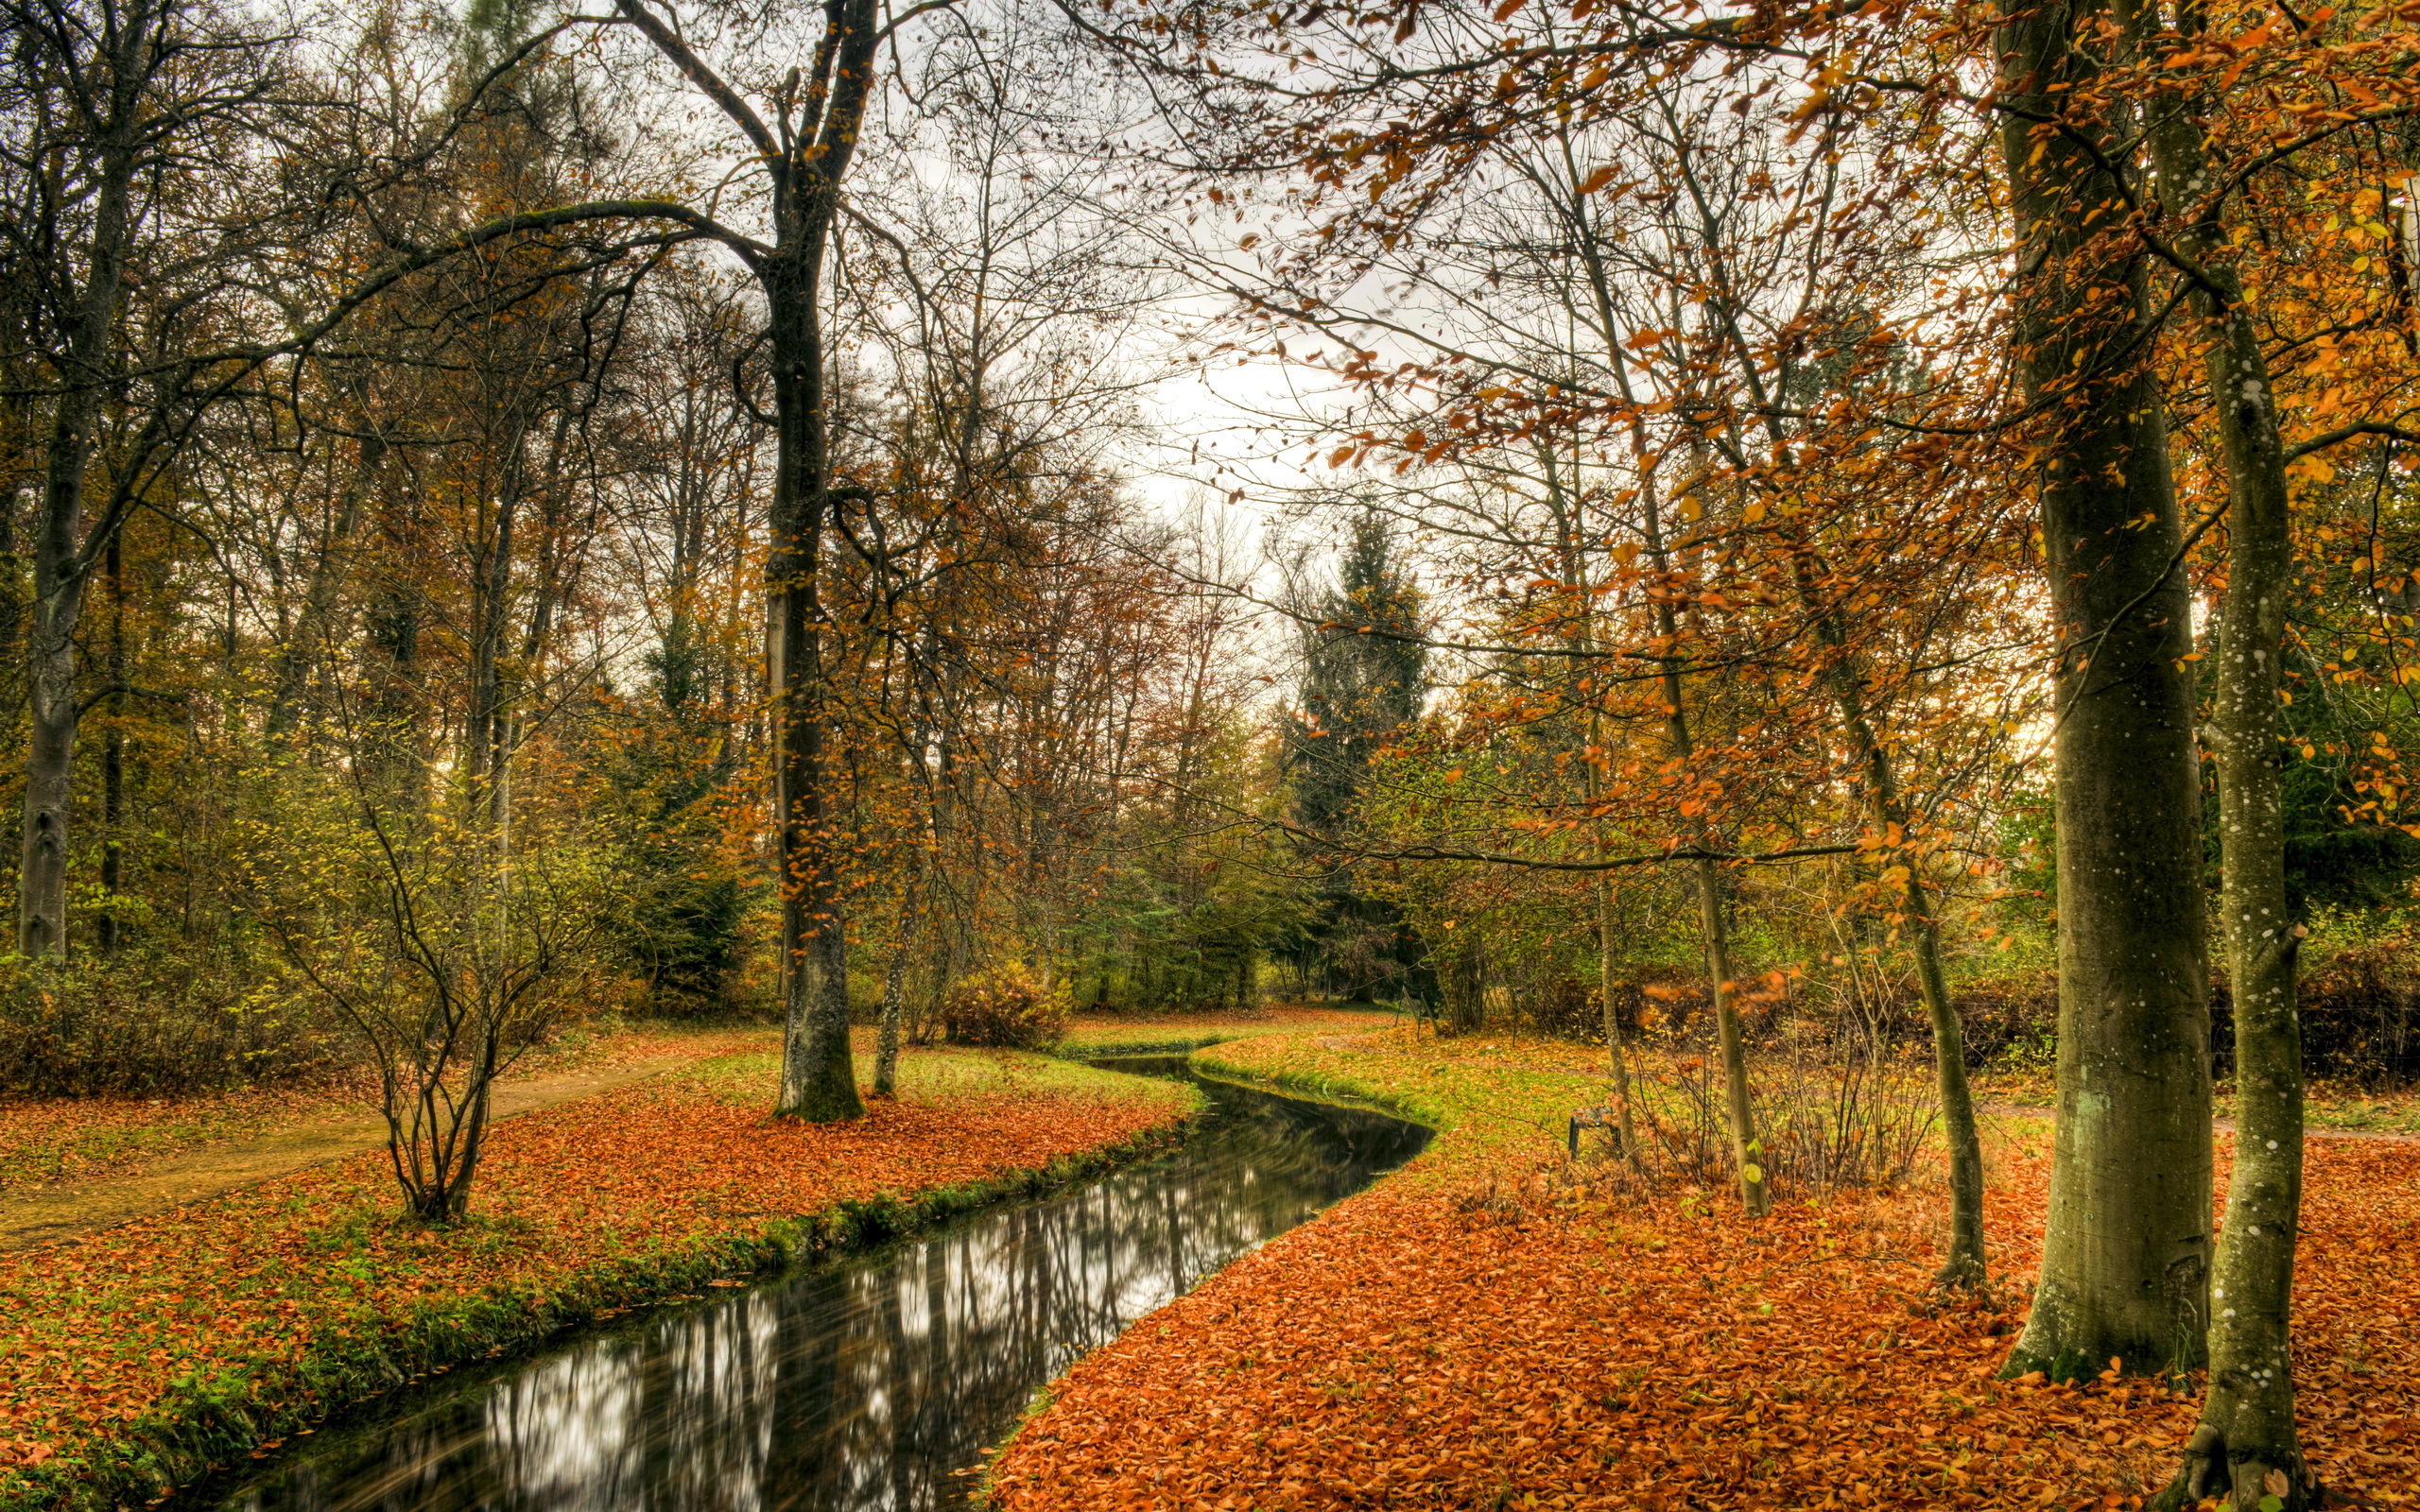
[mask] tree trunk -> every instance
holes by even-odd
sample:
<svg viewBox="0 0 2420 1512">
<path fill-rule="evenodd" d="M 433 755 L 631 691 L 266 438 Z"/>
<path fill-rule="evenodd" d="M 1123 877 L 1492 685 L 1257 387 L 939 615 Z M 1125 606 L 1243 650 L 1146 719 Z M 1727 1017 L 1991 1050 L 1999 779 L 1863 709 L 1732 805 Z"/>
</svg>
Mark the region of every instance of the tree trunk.
<svg viewBox="0 0 2420 1512">
<path fill-rule="evenodd" d="M 2205 737 L 2215 755 L 2223 874 L 2221 905 L 2235 1026 L 2238 1127 L 2224 1227 L 2215 1249 L 2208 1332 L 2209 1382 L 2204 1413 L 2164 1502 L 2171 1507 L 2227 1492 L 2244 1512 L 2275 1501 L 2287 1510 L 2317 1505 L 2321 1496 L 2297 1437 L 2290 1349 L 2290 1297 L 2299 1230 L 2304 1152 L 2302 1057 L 2297 1012 L 2297 953 L 2304 927 L 2292 919 L 2286 880 L 2277 712 L 2287 613 L 2294 575 L 2285 451 L 2257 329 L 2226 250 L 2221 202 L 2198 203 L 2209 168 L 2190 98 L 2160 101 L 2148 130 L 2175 249 L 2197 266 L 2192 307 L 2210 344 L 2204 356 L 2228 481 L 2228 576 L 2219 627 L 2214 713 Z M 2131 43 L 2148 53 L 2160 28 L 2155 6 L 2119 0 Z"/>
<path fill-rule="evenodd" d="M 920 933 L 924 858 L 921 846 L 911 850 L 908 874 L 901 896 L 899 922 L 892 954 L 886 974 L 873 1080 L 873 1095 L 888 1098 L 896 1096 L 896 1073 L 909 963 Z"/>
<path fill-rule="evenodd" d="M 1885 835 L 1897 838 L 1892 860 L 1905 874 L 1904 898 L 1920 988 L 1934 1039 L 1936 1079 L 1947 1149 L 1952 1204 L 1947 1258 L 1935 1281 L 1942 1286 L 1980 1288 L 1988 1278 L 1981 1215 L 1984 1181 L 1979 1134 L 1964 1060 L 1962 1031 L 1942 962 L 1938 920 L 1912 846 L 1904 844 L 1910 814 L 1897 786 L 1895 770 L 1867 712 L 1865 689 L 1855 665 L 1846 659 L 1848 636 L 1835 610 L 1821 603 L 1806 562 L 1801 558 L 1799 584 L 1802 599 L 1815 614 L 1820 637 L 1835 658 L 1830 673 L 1843 730 L 1865 772 L 1876 815 Z M 1878 1049 L 1888 1031 L 1877 1023 L 1873 1032 Z"/>
<path fill-rule="evenodd" d="M 2019 242 L 2014 354 L 2029 393 L 2051 413 L 2041 486 L 2042 537 L 2061 655 L 2056 673 L 2056 809 L 2060 994 L 2057 1118 L 2043 1267 L 2028 1324 L 2005 1369 L 2086 1377 L 2116 1360 L 2128 1371 L 2159 1371 L 2199 1364 L 2204 1345 L 2211 1218 L 2211 1119 L 2199 798 L 2187 593 L 2158 390 L 2135 349 L 2145 322 L 2142 270 L 2131 242 L 2095 232 L 2125 221 L 2121 189 L 2100 166 L 2117 147 L 2107 122 L 2066 122 L 2067 130 L 2034 128 L 2092 93 L 2106 13 L 2095 0 L 2009 13 L 1999 28 L 2003 147 Z"/>
<path fill-rule="evenodd" d="M 75 630 L 82 607 L 90 562 L 83 558 L 83 495 L 111 333 L 115 321 L 130 225 L 130 191 L 136 162 L 131 146 L 113 145 L 102 154 L 85 288 L 75 308 L 52 418 L 34 553 L 33 606 L 26 655 L 30 723 L 19 890 L 18 953 L 29 957 L 63 956 L 66 947 L 67 874 L 73 765 L 78 722 Z"/>
<path fill-rule="evenodd" d="M 776 802 L 781 818 L 780 846 L 786 978 L 786 1038 L 778 1112 L 821 1123 L 862 1115 L 849 1043 L 845 943 L 838 838 L 828 788 L 826 652 L 820 588 L 828 487 L 822 340 L 818 308 L 822 235 L 816 234 L 812 252 L 794 251 L 767 287 L 771 304 L 779 452 L 769 564 L 769 666 L 777 711 Z"/>
<path fill-rule="evenodd" d="M 313 561 L 303 605 L 285 642 L 278 649 L 273 662 L 270 706 L 266 724 L 269 734 L 282 734 L 291 729 L 315 661 L 322 651 L 348 572 L 350 543 L 384 460 L 386 443 L 367 403 L 366 387 L 360 390 L 358 461 L 340 499 L 337 515 Z"/>
<path fill-rule="evenodd" d="M 126 592 L 120 538 L 113 536 L 106 552 L 106 574 L 111 593 L 110 698 L 111 722 L 105 732 L 103 754 L 103 841 L 99 879 L 103 905 L 96 925 L 96 942 L 103 954 L 115 954 L 122 942 L 122 925 L 115 909 L 123 873 L 124 760 L 123 720 L 129 674 L 125 635 Z"/>
<path fill-rule="evenodd" d="M 1706 971 L 1709 974 L 1724 1082 L 1728 1123 L 1743 1208 L 1751 1216 L 1764 1216 L 1771 1211 L 1770 1188 L 1759 1159 L 1763 1152 L 1754 1126 L 1741 1027 L 1736 1007 L 1735 976 L 1720 875 L 1713 860 L 1700 859 L 1690 865 L 1700 909 Z M 1683 700 L 1682 676 L 1673 657 L 1664 656 L 1660 681 L 1665 697 L 1668 747 L 1684 770 L 1694 757 L 1693 741 Z M 1669 575 L 1668 558 L 1661 529 L 1660 507 L 1652 492 L 1643 494 L 1646 550 L 1659 576 Z M 1678 644 L 1678 627 L 1668 595 L 1655 597 L 1655 615 L 1659 643 L 1667 646 Z M 1692 828 L 1702 846 L 1713 837 L 1702 822 Z"/>
</svg>

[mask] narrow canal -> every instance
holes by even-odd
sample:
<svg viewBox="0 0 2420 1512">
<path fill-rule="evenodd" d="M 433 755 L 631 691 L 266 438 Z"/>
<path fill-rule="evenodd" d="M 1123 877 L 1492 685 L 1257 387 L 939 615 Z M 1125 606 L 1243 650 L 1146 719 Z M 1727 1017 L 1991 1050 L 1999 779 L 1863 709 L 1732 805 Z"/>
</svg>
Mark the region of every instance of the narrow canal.
<svg viewBox="0 0 2420 1512">
<path fill-rule="evenodd" d="M 1418 1153 L 1429 1130 L 1390 1117 L 1205 1081 L 1209 1111 L 1180 1149 L 1052 1199 L 993 1211 L 856 1260 L 803 1269 L 708 1300 L 653 1310 L 640 1318 L 394 1403 L 387 1416 L 305 1436 L 241 1486 L 206 1488 L 189 1503 L 254 1512 L 770 1512 L 785 1509 L 928 1508 L 963 1503 L 986 1448 L 1008 1435 L 1039 1388 L 1077 1359 L 1257 1245 L 1297 1225 Z M 1115 1062 L 1151 1074 L 1184 1075 L 1182 1060 Z"/>
</svg>

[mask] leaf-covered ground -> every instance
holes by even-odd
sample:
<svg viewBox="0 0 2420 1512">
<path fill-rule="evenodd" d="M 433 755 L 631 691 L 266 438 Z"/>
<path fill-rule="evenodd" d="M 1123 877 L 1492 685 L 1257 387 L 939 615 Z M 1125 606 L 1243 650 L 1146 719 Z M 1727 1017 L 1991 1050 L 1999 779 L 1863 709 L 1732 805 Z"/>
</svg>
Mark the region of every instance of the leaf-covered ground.
<svg viewBox="0 0 2420 1512">
<path fill-rule="evenodd" d="M 2342 1082 L 2316 1081 L 2306 1090 L 2306 1127 L 2315 1131 L 2420 1137 L 2420 1088 L 2381 1089 Z M 2056 1105 L 2055 1080 L 2048 1071 L 1992 1068 L 1972 1078 L 1978 1100 L 2016 1108 L 2047 1109 Z M 2215 1113 L 2221 1121 L 2232 1120 L 2235 1111 L 2233 1084 L 2222 1081 L 2215 1090 Z"/>
<path fill-rule="evenodd" d="M 925 1050 L 904 1057 L 902 1097 L 854 1125 L 812 1126 L 765 1117 L 775 1057 L 747 1054 L 498 1125 L 468 1224 L 437 1233 L 396 1221 L 397 1197 L 382 1154 L 354 1159 L 65 1245 L 0 1257 L 0 1506 L 31 1503 L 87 1467 L 122 1475 L 124 1440 L 155 1440 L 164 1417 L 214 1401 L 266 1424 L 309 1413 L 313 1357 L 414 1332 L 423 1352 L 426 1329 L 527 1314 L 605 1278 L 709 1272 L 725 1257 L 760 1254 L 748 1241 L 831 1206 L 964 1186 L 1102 1151 L 1167 1128 L 1193 1106 L 1189 1090 L 1027 1056 Z"/>
<path fill-rule="evenodd" d="M 0 1200 L 13 1189 L 59 1184 L 129 1173 L 159 1158 L 254 1137 L 324 1119 L 355 1116 L 374 1110 L 376 1087 L 365 1074 L 296 1087 L 251 1089 L 170 1097 L 36 1098 L 0 1094 Z M 574 1034 L 514 1067 L 516 1079 L 692 1054 L 700 1057 L 727 1053 L 742 1043 L 771 1039 L 771 1031 L 648 1029 Z"/>
<path fill-rule="evenodd" d="M 1106 1507 L 1804 1508 L 2127 1506 L 2165 1481 L 2196 1403 L 2140 1381 L 2103 1380 L 2077 1389 L 1994 1380 L 2021 1314 L 2042 1231 L 2048 1126 L 2012 1119 L 1994 1129 L 1989 1217 L 2002 1303 L 1939 1309 L 1927 1296 L 1943 1207 L 1928 1187 L 1818 1206 L 1794 1201 L 1760 1224 L 1738 1218 L 1721 1194 L 1599 1194 L 1545 1181 L 1567 1110 L 1599 1094 L 1571 1080 L 1553 1050 L 1479 1051 L 1385 1035 L 1357 1040 L 1264 1040 L 1203 1053 L 1219 1070 L 1376 1098 L 1449 1125 L 1408 1172 L 1273 1242 L 1077 1366 L 993 1468 L 992 1504 L 1005 1512 Z M 2410 1261 L 2420 1235 L 2420 1148 L 2378 1142 L 2313 1144 L 2298 1365 L 2307 1445 L 2328 1482 L 2391 1507 L 2420 1496 L 2420 1302 Z"/>
</svg>

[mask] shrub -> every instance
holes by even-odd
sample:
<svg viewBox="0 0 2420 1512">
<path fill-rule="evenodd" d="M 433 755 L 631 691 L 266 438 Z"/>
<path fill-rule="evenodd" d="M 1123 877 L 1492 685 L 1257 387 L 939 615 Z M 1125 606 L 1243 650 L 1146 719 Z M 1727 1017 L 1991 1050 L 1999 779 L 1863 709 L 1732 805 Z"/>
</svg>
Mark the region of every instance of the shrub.
<svg viewBox="0 0 2420 1512">
<path fill-rule="evenodd" d="M 351 1062 L 350 1045 L 330 1018 L 266 965 L 146 948 L 109 957 L 84 957 L 61 964 L 10 958 L 0 966 L 0 1090 L 47 1096 L 169 1096 L 298 1079 Z"/>
<path fill-rule="evenodd" d="M 1751 1063 L 1752 1111 L 1759 1137 L 1758 1158 L 1776 1192 L 1819 1194 L 1855 1188 L 1888 1187 L 1905 1181 L 1922 1156 L 1935 1118 L 1927 1067 L 1880 1051 L 1854 1050 L 1842 1056 L 1824 1046 L 1793 1043 Z M 1728 1117 L 1719 1063 L 1712 1055 L 1642 1056 L 1634 1067 L 1635 1113 L 1650 1162 L 1690 1183 L 1723 1186 L 1735 1178 Z"/>
<path fill-rule="evenodd" d="M 1959 983 L 1952 993 L 1961 1021 L 1962 1048 L 1969 1066 L 1978 1067 L 1996 1061 L 2021 1068 L 2048 1067 L 2054 1057 L 2058 1010 L 2057 972 L 2054 968 Z"/>
<path fill-rule="evenodd" d="M 967 980 L 952 992 L 943 1007 L 943 1025 L 949 1040 L 957 1044 L 1030 1049 L 1056 1042 L 1065 1034 L 1072 1012 L 1071 999 L 1063 983 L 1046 990 L 1024 969 L 1011 966 Z"/>
</svg>

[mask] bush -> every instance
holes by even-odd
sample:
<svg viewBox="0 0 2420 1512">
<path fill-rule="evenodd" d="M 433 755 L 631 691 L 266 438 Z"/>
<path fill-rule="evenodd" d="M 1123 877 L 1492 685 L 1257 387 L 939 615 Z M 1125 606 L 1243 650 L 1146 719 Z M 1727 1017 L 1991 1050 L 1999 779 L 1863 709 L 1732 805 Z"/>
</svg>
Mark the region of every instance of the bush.
<svg viewBox="0 0 2420 1512">
<path fill-rule="evenodd" d="M 2058 975 L 2054 969 L 1961 983 L 1951 992 L 1961 1020 L 1962 1050 L 1970 1068 L 1996 1061 L 2013 1066 L 2048 1068 L 2054 1060 L 2058 1010 Z"/>
<path fill-rule="evenodd" d="M 88 957 L 63 964 L 10 958 L 0 969 L 0 1089 L 42 1096 L 130 1095 L 170 1096 L 299 1079 L 350 1063 L 349 1046 L 332 1021 L 260 962 L 245 963 L 144 949 L 115 957 Z"/>
<path fill-rule="evenodd" d="M 966 1045 L 1015 1048 L 1033 1048 L 1057 1042 L 1065 1034 L 1072 1012 L 1071 998 L 1063 983 L 1046 990 L 1022 968 L 1011 967 L 967 980 L 952 992 L 943 1009 L 943 1025 L 950 1042 Z"/>
<path fill-rule="evenodd" d="M 1890 1187 L 1905 1181 L 1922 1158 L 1936 1120 L 1929 1070 L 1923 1062 L 1864 1048 L 1840 1054 L 1833 1046 L 1795 1042 L 1751 1061 L 1753 1118 L 1760 1139 L 1756 1156 L 1776 1193 L 1815 1195 L 1858 1188 Z M 1701 1186 L 1723 1187 L 1736 1178 L 1725 1090 L 1715 1056 L 1668 1054 L 1640 1056 L 1633 1066 L 1634 1110 L 1647 1164 Z"/>
</svg>

